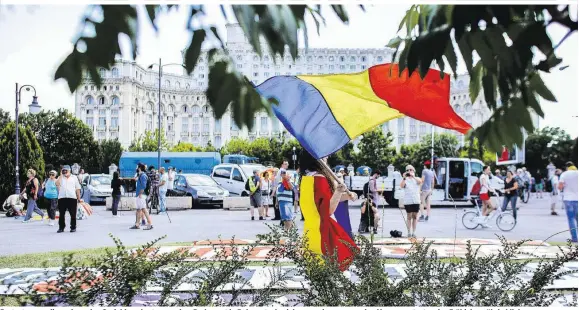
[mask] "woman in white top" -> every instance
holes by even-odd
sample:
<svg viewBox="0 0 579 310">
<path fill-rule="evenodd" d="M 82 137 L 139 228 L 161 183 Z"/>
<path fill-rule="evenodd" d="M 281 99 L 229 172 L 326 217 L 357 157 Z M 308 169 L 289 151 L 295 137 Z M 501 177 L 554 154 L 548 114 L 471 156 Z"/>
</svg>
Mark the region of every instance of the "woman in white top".
<svg viewBox="0 0 579 310">
<path fill-rule="evenodd" d="M 408 237 L 416 237 L 415 233 L 417 224 L 418 213 L 420 208 L 420 191 L 422 182 L 421 178 L 416 177 L 415 170 L 412 165 L 407 165 L 405 174 L 403 179 L 400 185 L 401 188 L 404 188 L 404 195 L 403 199 L 405 208 L 407 213 L 407 219 Z"/>
<path fill-rule="evenodd" d="M 271 196 L 272 186 L 273 188 L 273 183 L 270 178 L 269 173 L 268 171 L 265 171 L 262 176 L 261 181 L 261 187 L 260 189 L 262 193 L 261 203 L 264 211 L 265 217 L 269 217 L 268 213 L 269 205 L 273 204 Z"/>
<path fill-rule="evenodd" d="M 480 177 L 479 180 L 481 187 L 479 195 L 481 199 L 483 206 L 482 215 L 487 216 L 489 212 L 493 210 L 494 207 L 490 198 L 490 192 L 495 193 L 494 189 L 490 187 L 490 182 L 489 175 L 491 174 L 491 170 L 489 166 L 483 166 L 483 172 Z"/>
</svg>

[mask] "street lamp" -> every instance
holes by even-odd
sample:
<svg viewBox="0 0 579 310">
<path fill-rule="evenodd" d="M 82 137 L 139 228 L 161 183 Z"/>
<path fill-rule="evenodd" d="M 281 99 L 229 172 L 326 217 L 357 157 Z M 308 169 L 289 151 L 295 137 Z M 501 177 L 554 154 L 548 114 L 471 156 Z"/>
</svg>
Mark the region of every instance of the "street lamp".
<svg viewBox="0 0 579 310">
<path fill-rule="evenodd" d="M 151 64 L 148 68 L 151 69 L 156 65 L 159 67 L 159 72 L 158 95 L 158 134 L 158 164 L 157 168 L 158 170 L 161 166 L 161 92 L 162 74 L 162 70 L 164 66 L 174 65 L 178 65 L 184 68 L 187 68 L 182 64 L 173 63 L 165 64 L 163 66 L 162 61 L 160 57 L 158 64 Z"/>
<path fill-rule="evenodd" d="M 295 145 L 292 149 L 293 151 L 292 159 L 293 161 L 293 169 L 296 170 L 296 161 L 297 157 L 295 153 L 296 149 Z"/>
<path fill-rule="evenodd" d="M 37 114 L 40 110 L 40 106 L 37 101 L 36 90 L 32 85 L 24 85 L 19 88 L 18 83 L 15 83 L 15 110 L 16 140 L 16 149 L 15 178 L 15 193 L 20 195 L 19 174 L 19 106 L 21 99 L 21 93 L 22 89 L 29 91 L 33 90 L 34 92 L 32 103 L 29 106 L 29 112 L 32 114 Z"/>
</svg>

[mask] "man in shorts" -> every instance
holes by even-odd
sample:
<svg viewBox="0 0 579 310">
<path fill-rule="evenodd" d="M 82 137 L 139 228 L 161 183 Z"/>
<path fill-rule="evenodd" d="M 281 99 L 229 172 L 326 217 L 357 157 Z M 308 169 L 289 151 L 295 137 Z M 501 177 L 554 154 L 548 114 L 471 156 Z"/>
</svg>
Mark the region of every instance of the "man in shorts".
<svg viewBox="0 0 579 310">
<path fill-rule="evenodd" d="M 262 194 L 261 191 L 261 180 L 259 176 L 259 170 L 253 170 L 253 176 L 249 176 L 248 182 L 250 194 L 250 201 L 251 207 L 250 205 L 251 220 L 255 220 L 254 209 L 257 208 L 258 210 L 259 220 L 263 220 Z"/>
<path fill-rule="evenodd" d="M 423 168 L 421 177 L 422 181 L 421 192 L 421 213 L 419 220 L 421 222 L 428 221 L 430 216 L 431 208 L 431 198 L 434 187 L 434 183 L 435 177 L 434 172 L 430 168 L 431 163 L 428 159 L 424 164 L 424 168 Z"/>
<path fill-rule="evenodd" d="M 135 225 L 129 229 L 140 229 L 140 223 L 142 218 L 145 217 L 147 221 L 148 225 L 143 230 L 149 230 L 153 229 L 152 221 L 147 209 L 146 196 L 144 192 L 147 185 L 147 179 L 146 168 L 144 164 L 139 164 L 137 170 L 136 194 L 136 220 Z"/>
</svg>

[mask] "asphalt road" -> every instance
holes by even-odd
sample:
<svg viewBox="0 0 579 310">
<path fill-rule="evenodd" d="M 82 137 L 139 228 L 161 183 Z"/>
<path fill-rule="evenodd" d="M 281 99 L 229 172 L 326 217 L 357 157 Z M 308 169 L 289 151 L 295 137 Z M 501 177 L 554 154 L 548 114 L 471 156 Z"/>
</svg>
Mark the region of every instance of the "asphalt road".
<svg viewBox="0 0 579 310">
<path fill-rule="evenodd" d="M 77 232 L 56 234 L 57 227 L 39 221 L 28 223 L 4 217 L 0 218 L 0 255 L 7 255 L 80 249 L 107 246 L 115 246 L 109 234 L 119 237 L 126 245 L 139 245 L 165 235 L 168 237 L 162 242 L 182 242 L 221 238 L 230 239 L 233 235 L 237 238 L 254 239 L 257 234 L 269 232 L 266 224 L 277 224 L 279 221 L 251 221 L 249 211 L 229 211 L 217 209 L 174 211 L 169 213 L 172 224 L 166 215 L 153 215 L 154 229 L 149 231 L 127 229 L 134 223 L 134 212 L 122 212 L 121 217 L 115 218 L 102 206 L 94 206 L 95 212 L 89 219 L 78 221 Z M 559 217 L 550 215 L 549 199 L 537 200 L 533 196 L 528 204 L 520 204 L 517 226 L 511 232 L 502 232 L 494 225 L 488 229 L 467 230 L 462 224 L 461 220 L 464 208 L 435 208 L 428 223 L 418 223 L 417 237 L 460 238 L 496 238 L 496 234 L 515 240 L 526 239 L 543 240 L 552 236 L 549 241 L 565 241 L 570 236 L 568 231 L 554 235 L 569 228 L 565 212 L 558 206 Z M 396 208 L 388 208 L 380 212 L 384 212 L 384 237 L 389 237 L 389 230 L 396 229 L 406 233 L 403 217 L 406 213 Z M 350 215 L 353 231 L 357 230 L 360 216 L 359 207 L 350 207 Z M 299 229 L 303 229 L 303 222 L 297 221 Z M 378 230 L 378 235 L 382 236 L 382 230 Z"/>
</svg>

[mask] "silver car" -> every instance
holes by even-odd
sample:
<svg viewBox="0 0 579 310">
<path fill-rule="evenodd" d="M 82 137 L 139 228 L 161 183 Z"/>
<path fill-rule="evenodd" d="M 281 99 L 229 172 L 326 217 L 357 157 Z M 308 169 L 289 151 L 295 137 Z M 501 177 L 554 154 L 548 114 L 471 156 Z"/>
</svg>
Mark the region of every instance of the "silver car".
<svg viewBox="0 0 579 310">
<path fill-rule="evenodd" d="M 112 197 L 112 187 L 111 189 L 112 176 L 107 174 L 91 174 L 85 179 L 84 183 L 90 194 L 90 205 L 94 202 L 105 202 L 107 197 Z M 121 194 L 124 195 L 124 189 L 121 185 Z"/>
</svg>

